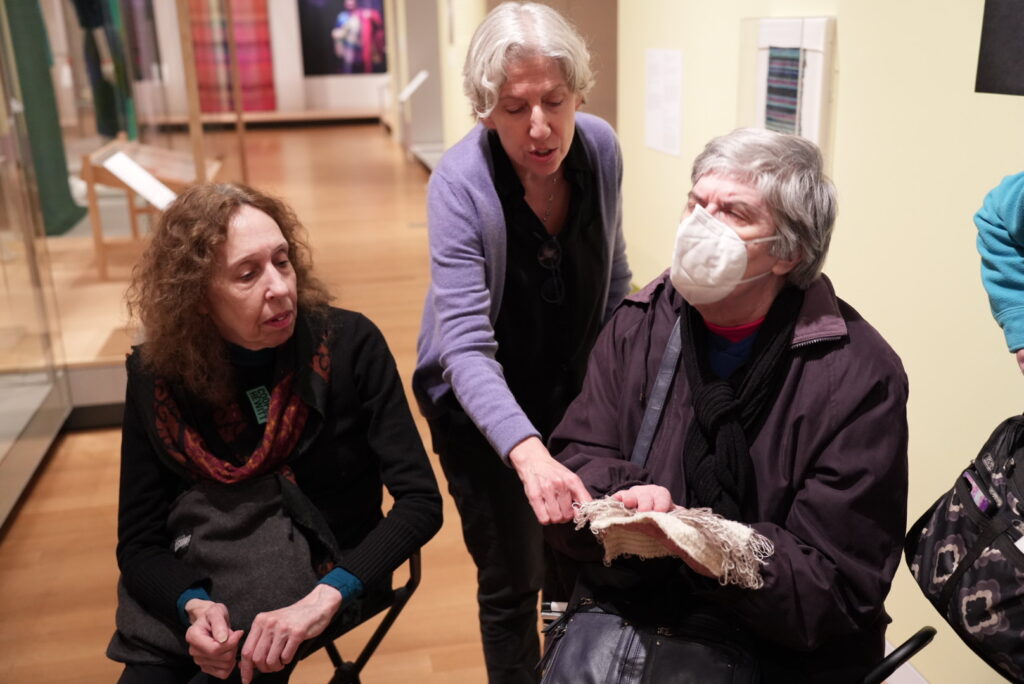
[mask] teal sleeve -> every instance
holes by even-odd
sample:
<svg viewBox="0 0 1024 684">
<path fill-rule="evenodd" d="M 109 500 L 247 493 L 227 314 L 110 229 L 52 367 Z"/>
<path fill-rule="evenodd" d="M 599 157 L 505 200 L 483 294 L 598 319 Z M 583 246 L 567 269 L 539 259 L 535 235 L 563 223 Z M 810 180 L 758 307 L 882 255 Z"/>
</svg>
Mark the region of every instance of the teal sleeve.
<svg viewBox="0 0 1024 684">
<path fill-rule="evenodd" d="M 1008 347 L 1011 352 L 1024 348 L 1024 172 L 1007 177 L 987 195 L 982 206 L 973 218 L 978 230 L 977 248 L 981 257 L 981 275 L 993 315 L 1004 332 Z"/>
<path fill-rule="evenodd" d="M 333 587 L 341 593 L 344 600 L 352 600 L 358 598 L 362 593 L 364 588 L 362 582 L 355 576 L 341 568 L 335 568 L 322 578 L 319 583 L 328 585 Z"/>
<path fill-rule="evenodd" d="M 187 589 L 180 595 L 177 601 L 177 606 L 179 617 L 182 623 L 187 627 L 191 625 L 188 615 L 185 610 L 185 606 L 190 599 L 197 598 L 208 601 L 212 600 L 204 587 L 200 586 L 195 586 Z"/>
</svg>

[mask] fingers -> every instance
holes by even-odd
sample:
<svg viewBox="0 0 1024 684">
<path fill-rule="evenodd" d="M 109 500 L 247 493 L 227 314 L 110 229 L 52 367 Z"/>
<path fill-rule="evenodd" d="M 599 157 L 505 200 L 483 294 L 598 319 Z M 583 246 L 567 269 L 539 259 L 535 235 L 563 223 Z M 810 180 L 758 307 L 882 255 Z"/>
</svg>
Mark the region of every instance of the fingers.
<svg viewBox="0 0 1024 684">
<path fill-rule="evenodd" d="M 656 486 L 655 491 L 652 492 L 652 506 L 650 510 L 658 512 L 669 512 L 675 507 L 671 497 L 671 493 L 665 488 L 660 486 Z"/>
<path fill-rule="evenodd" d="M 612 498 L 622 503 L 628 509 L 637 509 L 637 498 L 631 489 L 618 491 L 612 494 Z"/>
<path fill-rule="evenodd" d="M 548 501 L 551 493 L 545 494 L 544 489 L 544 483 L 535 480 L 531 478 L 525 485 L 525 492 L 528 501 L 538 521 L 542 525 L 549 525 L 552 521 L 549 511 Z"/>
<path fill-rule="evenodd" d="M 263 644 L 265 631 L 260 619 L 262 615 L 257 615 L 246 639 L 241 651 L 240 668 L 243 684 L 248 684 L 255 669 L 261 669 L 261 659 L 267 648 Z M 245 673 L 249 673 L 249 679 L 246 679 Z"/>
<path fill-rule="evenodd" d="M 205 642 L 198 641 L 187 634 L 187 639 L 190 644 L 189 653 L 198 667 L 205 673 L 224 679 L 235 669 L 237 648 L 243 634 L 241 630 L 228 633 L 223 643 L 217 642 L 207 634 Z"/>
<path fill-rule="evenodd" d="M 226 610 L 211 609 L 207 611 L 206 618 L 209 624 L 211 633 L 214 640 L 221 644 L 225 643 L 231 634 L 231 631 Z"/>
<path fill-rule="evenodd" d="M 241 682 L 243 684 L 250 684 L 253 678 L 254 670 L 252 661 L 244 656 L 242 658 L 239 662 L 239 666 Z"/>
<path fill-rule="evenodd" d="M 589 500 L 590 498 L 578 476 L 556 463 L 561 470 L 551 470 L 535 474 L 525 482 L 525 491 L 528 500 L 540 524 L 545 525 L 563 523 L 574 519 L 574 510 L 572 504 L 574 500 Z"/>
<path fill-rule="evenodd" d="M 617 492 L 612 495 L 613 498 L 623 503 L 623 505 L 638 512 L 669 512 L 675 508 L 670 492 L 665 488 L 658 485 L 639 485 Z"/>
<path fill-rule="evenodd" d="M 226 666 L 203 664 L 198 662 L 195 664 L 199 665 L 201 671 L 206 674 L 211 675 L 219 679 L 227 679 L 233 670 L 234 668 L 234 661 L 228 666 Z"/>
<path fill-rule="evenodd" d="M 257 670 L 264 673 L 279 671 L 292 660 L 302 640 L 295 630 L 281 624 L 273 615 L 264 613 L 256 616 L 249 634 L 243 647 L 240 668 L 243 678 L 243 684 L 248 684 L 245 675 L 248 671 L 251 675 Z"/>
<path fill-rule="evenodd" d="M 280 655 L 280 660 L 282 666 L 290 663 L 293 659 L 301 642 L 300 640 L 293 638 L 289 638 Z"/>
<path fill-rule="evenodd" d="M 548 511 L 551 524 L 556 524 L 566 522 L 573 519 L 572 498 L 568 486 L 561 481 L 553 483 L 554 490 L 552 495 L 548 500 Z"/>
<path fill-rule="evenodd" d="M 273 672 L 281 670 L 285 664 L 281 658 L 282 652 L 289 638 L 287 634 L 274 633 L 272 634 L 264 630 L 264 636 L 261 640 L 260 646 L 254 654 L 254 663 L 259 670 L 263 672 Z"/>
<path fill-rule="evenodd" d="M 186 640 L 190 646 L 190 653 L 194 656 L 218 656 L 231 648 L 230 643 L 231 630 L 227 621 L 226 610 L 222 612 L 214 608 L 205 612 L 197 621 L 192 624 L 186 632 Z"/>
<path fill-rule="evenodd" d="M 586 487 L 578 476 L 575 476 L 570 485 L 571 497 L 574 502 L 585 503 L 592 501 L 592 497 Z"/>
<path fill-rule="evenodd" d="M 589 501 L 591 497 L 578 476 L 552 457 L 539 439 L 531 437 L 518 444 L 509 454 L 509 461 L 516 470 L 524 486 L 524 490 L 535 516 L 542 525 L 562 523 L 573 519 L 574 513 L 572 505 L 573 501 Z"/>
</svg>

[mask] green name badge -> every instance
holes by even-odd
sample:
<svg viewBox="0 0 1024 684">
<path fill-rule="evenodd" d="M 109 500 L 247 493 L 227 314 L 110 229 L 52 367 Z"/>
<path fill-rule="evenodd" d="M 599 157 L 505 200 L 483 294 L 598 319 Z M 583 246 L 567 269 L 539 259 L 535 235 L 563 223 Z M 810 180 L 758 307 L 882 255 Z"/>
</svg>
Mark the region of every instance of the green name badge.
<svg viewBox="0 0 1024 684">
<path fill-rule="evenodd" d="M 271 395 L 265 386 L 261 386 L 248 390 L 246 394 L 251 404 L 258 423 L 262 425 L 266 423 L 270 405 Z"/>
</svg>

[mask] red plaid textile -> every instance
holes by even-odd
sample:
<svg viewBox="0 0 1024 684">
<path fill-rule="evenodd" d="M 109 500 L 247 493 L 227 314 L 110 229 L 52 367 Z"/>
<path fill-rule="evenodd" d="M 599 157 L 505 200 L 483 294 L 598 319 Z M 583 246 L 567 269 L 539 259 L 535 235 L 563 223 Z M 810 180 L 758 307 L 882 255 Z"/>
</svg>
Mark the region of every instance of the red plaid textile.
<svg viewBox="0 0 1024 684">
<path fill-rule="evenodd" d="M 222 2 L 232 1 L 233 21 L 238 57 L 243 105 L 245 111 L 266 111 L 276 109 L 267 4 L 267 0 L 190 0 L 191 18 L 200 104 L 203 112 L 233 111 L 233 105 L 225 18 Z"/>
</svg>

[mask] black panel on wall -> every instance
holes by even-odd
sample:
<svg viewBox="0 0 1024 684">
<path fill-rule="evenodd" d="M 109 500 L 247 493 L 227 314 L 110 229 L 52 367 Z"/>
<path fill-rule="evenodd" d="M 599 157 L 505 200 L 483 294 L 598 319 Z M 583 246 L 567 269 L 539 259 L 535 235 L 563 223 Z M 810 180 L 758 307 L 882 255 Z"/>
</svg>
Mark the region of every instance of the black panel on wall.
<svg viewBox="0 0 1024 684">
<path fill-rule="evenodd" d="M 1024 95 L 1024 0 L 985 0 L 981 39 L 975 88 L 975 92 Z"/>
</svg>

